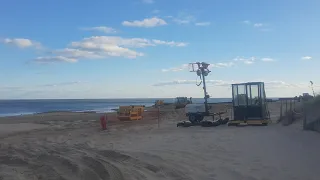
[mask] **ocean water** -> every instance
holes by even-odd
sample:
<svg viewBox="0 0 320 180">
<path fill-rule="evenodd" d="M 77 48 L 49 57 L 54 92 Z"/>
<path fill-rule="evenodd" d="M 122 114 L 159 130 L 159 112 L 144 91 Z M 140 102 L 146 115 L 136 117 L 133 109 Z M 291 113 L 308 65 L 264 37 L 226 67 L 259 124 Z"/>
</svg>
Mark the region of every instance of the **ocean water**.
<svg viewBox="0 0 320 180">
<path fill-rule="evenodd" d="M 58 99 L 45 99 L 41 100 L 0 100 L 0 117 L 40 113 L 54 111 L 63 111 L 82 112 L 86 111 L 105 112 L 112 112 L 112 109 L 116 109 L 120 106 L 131 105 L 138 105 L 153 106 L 156 99 Z M 211 98 L 207 101 L 211 103 L 226 102 L 230 102 L 233 100 L 230 98 Z M 167 103 L 173 103 L 175 98 L 157 98 L 162 99 Z M 193 98 L 193 103 L 202 103 L 205 101 L 201 98 Z"/>
</svg>

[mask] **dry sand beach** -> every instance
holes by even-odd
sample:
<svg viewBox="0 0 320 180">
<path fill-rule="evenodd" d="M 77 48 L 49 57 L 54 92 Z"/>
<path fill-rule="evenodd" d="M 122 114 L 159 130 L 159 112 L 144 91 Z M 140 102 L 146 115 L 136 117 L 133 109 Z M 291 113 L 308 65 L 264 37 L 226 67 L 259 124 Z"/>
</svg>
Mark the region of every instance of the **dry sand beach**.
<svg viewBox="0 0 320 180">
<path fill-rule="evenodd" d="M 1 140 L 0 157 L 0 179 L 7 180 L 27 179 L 34 180 L 77 180 L 81 179 L 92 180 L 156 180 L 160 179 L 173 180 L 291 180 L 319 180 L 320 147 L 319 134 L 314 132 L 303 131 L 299 122 L 287 127 L 275 123 L 279 115 L 279 102 L 269 103 L 272 119 L 274 123 L 265 127 L 230 127 L 223 125 L 216 127 L 199 127 L 177 128 L 176 123 L 181 120 L 185 120 L 183 109 L 175 110 L 170 106 L 165 106 L 161 112 L 160 128 L 158 128 L 156 112 L 148 112 L 143 120 L 130 122 L 119 122 L 114 113 L 109 115 L 108 131 L 102 131 L 99 122 L 100 114 L 92 113 L 82 113 L 60 112 L 21 116 L 0 118 L 0 136 Z M 227 104 L 217 104 L 213 107 L 217 111 L 224 109 Z M 149 111 L 157 111 L 150 107 Z"/>
</svg>

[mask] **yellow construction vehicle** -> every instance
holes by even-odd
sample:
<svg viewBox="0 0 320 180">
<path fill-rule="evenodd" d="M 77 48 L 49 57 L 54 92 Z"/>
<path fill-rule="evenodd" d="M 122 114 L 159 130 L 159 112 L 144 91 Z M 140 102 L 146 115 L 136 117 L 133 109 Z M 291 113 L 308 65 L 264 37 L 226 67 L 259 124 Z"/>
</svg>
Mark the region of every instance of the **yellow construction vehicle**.
<svg viewBox="0 0 320 180">
<path fill-rule="evenodd" d="M 155 107 L 162 106 L 164 105 L 164 100 L 156 100 L 155 105 Z"/>
<path fill-rule="evenodd" d="M 120 106 L 117 115 L 118 119 L 122 121 L 129 120 L 139 120 L 143 118 L 144 106 L 134 105 L 136 106 Z"/>
</svg>

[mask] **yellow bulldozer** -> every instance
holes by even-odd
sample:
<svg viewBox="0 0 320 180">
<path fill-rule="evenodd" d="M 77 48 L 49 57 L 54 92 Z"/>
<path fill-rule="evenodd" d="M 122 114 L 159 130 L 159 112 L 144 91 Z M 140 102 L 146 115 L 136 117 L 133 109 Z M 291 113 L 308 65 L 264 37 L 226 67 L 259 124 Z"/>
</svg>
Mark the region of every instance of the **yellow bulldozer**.
<svg viewBox="0 0 320 180">
<path fill-rule="evenodd" d="M 144 106 L 120 106 L 117 115 L 118 119 L 122 121 L 131 120 L 139 120 L 143 118 Z"/>
<path fill-rule="evenodd" d="M 155 107 L 163 106 L 164 104 L 164 100 L 156 100 L 155 103 Z"/>
</svg>

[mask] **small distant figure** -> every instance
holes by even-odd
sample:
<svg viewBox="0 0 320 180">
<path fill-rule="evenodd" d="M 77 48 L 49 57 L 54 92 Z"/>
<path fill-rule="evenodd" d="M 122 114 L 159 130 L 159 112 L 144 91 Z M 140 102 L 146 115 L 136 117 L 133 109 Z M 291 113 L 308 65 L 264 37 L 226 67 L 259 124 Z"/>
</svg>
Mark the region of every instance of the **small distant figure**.
<svg viewBox="0 0 320 180">
<path fill-rule="evenodd" d="M 190 99 L 190 104 L 192 104 L 192 97 L 188 98 Z"/>
</svg>

